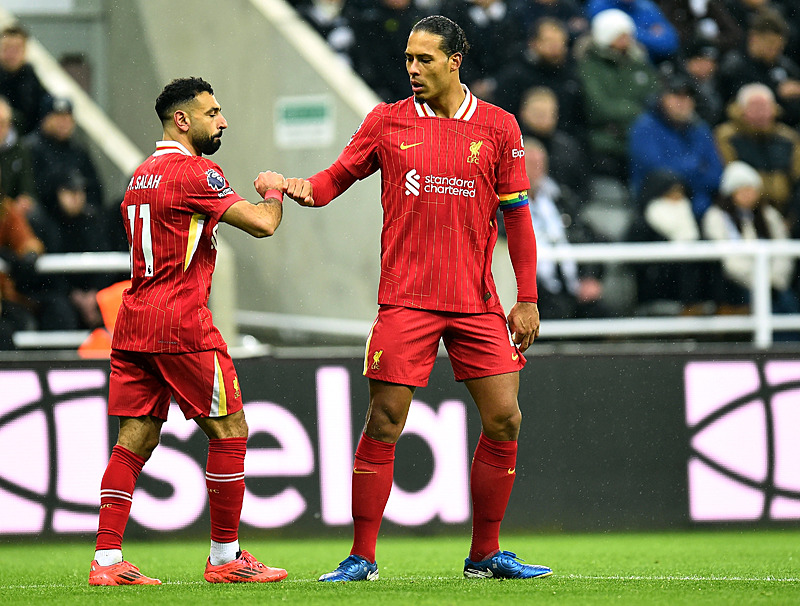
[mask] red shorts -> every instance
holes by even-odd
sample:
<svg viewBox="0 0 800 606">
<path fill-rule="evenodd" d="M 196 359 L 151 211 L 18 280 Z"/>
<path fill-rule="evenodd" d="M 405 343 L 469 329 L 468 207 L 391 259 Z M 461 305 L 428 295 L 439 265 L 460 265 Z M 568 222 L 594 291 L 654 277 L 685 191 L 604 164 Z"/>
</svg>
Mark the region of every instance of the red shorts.
<svg viewBox="0 0 800 606">
<path fill-rule="evenodd" d="M 525 364 L 525 358 L 512 341 L 506 320 L 500 307 L 495 311 L 479 314 L 463 314 L 423 310 L 396 306 L 381 306 L 368 338 L 365 355 L 364 375 L 369 378 L 399 384 L 422 387 L 426 385 L 438 351 L 439 340 L 442 339 L 449 356 L 456 381 L 461 381 L 519 371 Z"/>
<path fill-rule="evenodd" d="M 158 354 L 117 350 L 111 351 L 108 411 L 109 415 L 135 417 L 149 415 L 166 421 L 171 397 L 175 399 L 187 420 L 196 417 L 222 417 L 242 410 L 242 401 L 237 374 L 226 348 L 206 351 L 175 354 Z"/>
</svg>

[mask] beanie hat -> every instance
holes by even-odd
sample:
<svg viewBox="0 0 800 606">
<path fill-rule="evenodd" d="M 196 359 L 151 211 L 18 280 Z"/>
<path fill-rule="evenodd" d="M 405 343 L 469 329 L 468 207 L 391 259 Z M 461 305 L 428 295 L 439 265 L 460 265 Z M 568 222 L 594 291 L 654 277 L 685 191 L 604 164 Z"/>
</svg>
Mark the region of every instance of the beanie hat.
<svg viewBox="0 0 800 606">
<path fill-rule="evenodd" d="M 635 24 L 633 20 L 628 14 L 621 10 L 617 9 L 607 9 L 597 13 L 591 23 L 591 35 L 596 45 L 605 48 L 611 45 L 620 35 L 625 34 L 633 35 L 635 31 Z"/>
<path fill-rule="evenodd" d="M 681 73 L 673 73 L 663 79 L 662 90 L 663 93 L 683 94 L 692 97 L 695 95 L 695 89 L 691 79 L 687 76 Z"/>
<path fill-rule="evenodd" d="M 642 180 L 637 199 L 638 204 L 643 208 L 654 199 L 661 198 L 677 185 L 685 186 L 680 176 L 676 173 L 667 169 L 655 169 L 647 174 Z"/>
<path fill-rule="evenodd" d="M 747 186 L 751 186 L 760 191 L 764 185 L 761 177 L 757 171 L 747 163 L 740 161 L 733 161 L 726 166 L 722 174 L 719 187 L 720 193 L 724 196 L 730 196 L 738 189 Z"/>
</svg>

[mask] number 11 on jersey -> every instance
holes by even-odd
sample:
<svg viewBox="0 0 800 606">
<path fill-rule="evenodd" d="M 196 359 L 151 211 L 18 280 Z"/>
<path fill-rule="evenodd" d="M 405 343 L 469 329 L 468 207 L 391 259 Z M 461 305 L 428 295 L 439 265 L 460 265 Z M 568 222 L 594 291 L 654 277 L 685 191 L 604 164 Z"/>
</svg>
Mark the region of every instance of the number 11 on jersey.
<svg viewBox="0 0 800 606">
<path fill-rule="evenodd" d="M 134 269 L 133 256 L 136 246 L 137 238 L 140 238 L 141 244 L 141 248 L 145 263 L 145 270 L 144 277 L 152 277 L 154 273 L 153 253 L 151 231 L 150 204 L 143 204 L 139 206 L 135 205 L 128 206 L 127 211 L 131 236 L 131 272 L 132 278 Z M 139 236 L 136 229 L 136 209 L 139 209 L 139 217 L 142 221 L 141 235 Z"/>
</svg>

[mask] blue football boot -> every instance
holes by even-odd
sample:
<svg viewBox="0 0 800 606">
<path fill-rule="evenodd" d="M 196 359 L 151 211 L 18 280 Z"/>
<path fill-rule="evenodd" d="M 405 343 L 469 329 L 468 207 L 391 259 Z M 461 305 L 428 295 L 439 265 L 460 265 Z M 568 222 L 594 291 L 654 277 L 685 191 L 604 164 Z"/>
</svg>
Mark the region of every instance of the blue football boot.
<svg viewBox="0 0 800 606">
<path fill-rule="evenodd" d="M 515 553 L 507 551 L 501 551 L 490 558 L 479 562 L 473 562 L 468 557 L 465 561 L 464 576 L 468 578 L 526 579 L 549 576 L 553 574 L 552 570 L 545 566 L 524 564 Z"/>
<path fill-rule="evenodd" d="M 322 575 L 318 580 L 327 582 L 336 581 L 377 581 L 379 576 L 377 563 L 372 563 L 361 557 L 356 555 L 351 555 L 340 563 L 338 567 L 333 571 Z"/>
</svg>

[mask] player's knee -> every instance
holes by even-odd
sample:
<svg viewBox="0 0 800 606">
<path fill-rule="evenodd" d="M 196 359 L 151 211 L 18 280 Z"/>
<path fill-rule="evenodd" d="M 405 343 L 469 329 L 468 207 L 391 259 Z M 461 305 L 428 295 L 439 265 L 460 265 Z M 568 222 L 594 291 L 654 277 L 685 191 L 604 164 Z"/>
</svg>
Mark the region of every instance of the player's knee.
<svg viewBox="0 0 800 606">
<path fill-rule="evenodd" d="M 122 435 L 117 443 L 124 448 L 143 458 L 146 462 L 150 458 L 153 452 L 160 442 L 160 434 L 149 434 L 136 440 L 126 439 Z"/>
<path fill-rule="evenodd" d="M 380 441 L 392 443 L 396 442 L 399 438 L 403 428 L 405 418 L 394 415 L 389 411 L 383 409 L 377 410 L 373 408 L 367 420 L 365 432 L 369 437 Z"/>
<path fill-rule="evenodd" d="M 484 421 L 483 433 L 488 437 L 493 439 L 502 440 L 517 439 L 521 425 L 522 415 L 521 411 L 517 408 L 515 411 L 499 413 L 494 415 Z"/>
<path fill-rule="evenodd" d="M 249 430 L 244 414 L 243 409 L 230 415 L 214 418 L 196 418 L 195 420 L 209 439 L 247 438 Z"/>
<path fill-rule="evenodd" d="M 249 427 L 246 420 L 244 410 L 241 410 L 227 417 L 229 437 L 240 437 L 247 438 L 249 433 Z"/>
<path fill-rule="evenodd" d="M 249 438 L 249 427 L 245 418 L 243 414 L 241 418 L 237 423 L 237 429 L 238 437 Z"/>
<path fill-rule="evenodd" d="M 156 435 L 148 438 L 142 446 L 145 453 L 141 456 L 147 460 L 149 459 L 153 452 L 160 443 L 160 435 Z"/>
</svg>

